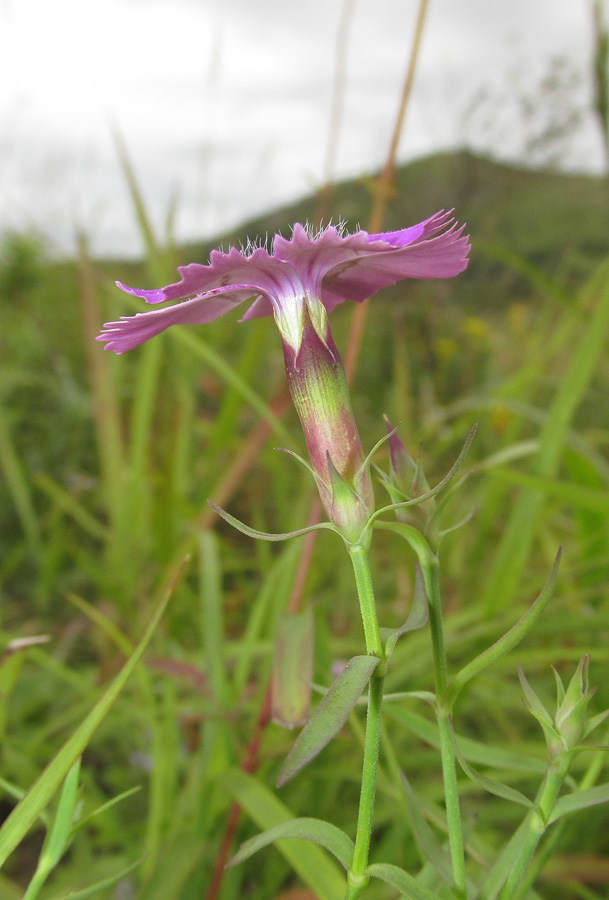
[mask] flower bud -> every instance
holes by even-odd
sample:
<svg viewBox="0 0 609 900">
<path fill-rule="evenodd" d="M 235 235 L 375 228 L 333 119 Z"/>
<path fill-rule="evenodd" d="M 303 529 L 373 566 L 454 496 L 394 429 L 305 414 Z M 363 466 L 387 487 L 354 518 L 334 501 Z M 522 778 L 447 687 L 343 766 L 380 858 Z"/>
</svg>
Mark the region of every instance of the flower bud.
<svg viewBox="0 0 609 900">
<path fill-rule="evenodd" d="M 586 731 L 586 712 L 588 704 L 596 689 L 588 690 L 588 672 L 590 656 L 586 655 L 581 659 L 561 701 L 560 692 L 554 723 L 555 729 L 559 733 L 567 748 L 574 749 L 582 739 Z"/>
</svg>

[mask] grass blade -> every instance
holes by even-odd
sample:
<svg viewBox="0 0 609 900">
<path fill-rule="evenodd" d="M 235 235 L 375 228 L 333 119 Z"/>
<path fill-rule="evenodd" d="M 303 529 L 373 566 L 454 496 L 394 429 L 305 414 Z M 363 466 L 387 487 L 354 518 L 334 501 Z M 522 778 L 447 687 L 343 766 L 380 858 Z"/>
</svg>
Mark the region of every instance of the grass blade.
<svg viewBox="0 0 609 900">
<path fill-rule="evenodd" d="M 94 733 L 106 715 L 142 656 L 159 622 L 168 603 L 182 568 L 182 565 L 171 579 L 139 643 L 117 676 L 79 727 L 57 753 L 19 803 L 10 814 L 0 829 L 0 868 L 11 852 L 16 848 L 40 813 L 45 807 L 76 760 L 80 756 Z"/>
</svg>

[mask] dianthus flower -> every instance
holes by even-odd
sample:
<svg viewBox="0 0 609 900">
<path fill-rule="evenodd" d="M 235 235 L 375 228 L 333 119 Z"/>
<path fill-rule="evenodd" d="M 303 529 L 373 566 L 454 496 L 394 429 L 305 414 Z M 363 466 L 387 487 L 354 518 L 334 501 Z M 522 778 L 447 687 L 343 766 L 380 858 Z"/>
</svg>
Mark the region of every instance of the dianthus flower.
<svg viewBox="0 0 609 900">
<path fill-rule="evenodd" d="M 212 251 L 208 265 L 194 263 L 178 268 L 182 280 L 157 290 L 138 290 L 116 283 L 123 290 L 152 304 L 178 300 L 185 302 L 107 323 L 98 338 L 117 354 L 131 350 L 174 324 L 206 324 L 248 300 L 253 301 L 240 321 L 273 314 L 282 339 L 288 383 L 304 432 L 321 498 L 331 520 L 348 540 L 356 540 L 373 508 L 372 485 L 353 415 L 342 362 L 332 338 L 326 314 L 345 300 L 361 302 L 382 288 L 407 278 L 445 278 L 457 275 L 467 267 L 468 241 L 450 214 L 442 211 L 415 226 L 392 232 L 343 234 L 332 225 L 313 237 L 300 223 L 295 225 L 290 239 L 275 235 L 271 253 L 261 246 L 249 252 L 231 248 L 227 253 Z"/>
</svg>

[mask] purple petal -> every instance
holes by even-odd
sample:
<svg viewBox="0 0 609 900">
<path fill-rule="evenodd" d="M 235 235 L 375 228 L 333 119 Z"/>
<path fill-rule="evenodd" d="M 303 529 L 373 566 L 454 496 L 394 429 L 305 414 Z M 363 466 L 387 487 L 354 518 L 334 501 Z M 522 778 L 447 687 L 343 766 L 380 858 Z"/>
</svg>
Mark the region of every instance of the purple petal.
<svg viewBox="0 0 609 900">
<path fill-rule="evenodd" d="M 182 299 L 239 283 L 256 284 L 255 293 L 267 291 L 271 293 L 277 289 L 277 282 L 282 280 L 284 266 L 278 261 L 273 259 L 264 248 L 257 248 L 250 256 L 246 256 L 235 248 L 231 248 L 228 253 L 211 251 L 209 265 L 194 263 L 177 268 L 181 278 L 179 282 L 173 283 L 161 289 L 149 290 L 134 289 L 117 282 L 118 286 L 127 293 L 142 298 L 147 302 L 154 304 L 167 301 Z"/>
<path fill-rule="evenodd" d="M 365 255 L 339 265 L 328 273 L 323 281 L 322 298 L 324 305 L 336 305 L 336 297 L 359 302 L 373 295 L 379 290 L 406 278 L 446 278 L 456 276 L 468 266 L 469 238 L 462 235 L 464 226 L 460 226 L 452 219 L 446 220 L 446 214 L 439 214 L 426 222 L 414 241 L 412 229 L 380 235 L 369 235 L 369 252 Z M 450 226 L 440 234 L 436 232 L 446 225 Z M 410 241 L 403 246 L 399 245 L 403 240 Z M 393 246 L 388 247 L 389 240 L 394 241 Z M 427 239 L 425 234 L 435 234 Z"/>
<path fill-rule="evenodd" d="M 131 317 L 123 317 L 118 321 L 105 323 L 104 330 L 95 339 L 106 342 L 105 349 L 121 354 L 138 346 L 175 324 L 205 324 L 223 315 L 237 305 L 251 298 L 256 289 L 249 285 L 232 285 L 228 287 L 220 288 L 190 300 L 172 306 L 143 313 L 138 313 Z"/>
</svg>

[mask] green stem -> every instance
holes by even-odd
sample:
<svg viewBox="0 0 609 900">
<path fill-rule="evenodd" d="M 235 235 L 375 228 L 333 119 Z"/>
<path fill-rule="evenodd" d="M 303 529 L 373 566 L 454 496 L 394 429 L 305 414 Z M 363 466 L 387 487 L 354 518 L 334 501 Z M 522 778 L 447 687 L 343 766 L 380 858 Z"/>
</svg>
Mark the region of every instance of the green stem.
<svg viewBox="0 0 609 900">
<path fill-rule="evenodd" d="M 550 859 L 568 827 L 572 827 L 572 821 L 566 817 L 555 823 L 549 836 L 545 841 L 540 851 L 529 866 L 519 886 L 516 898 L 525 896 L 526 891 L 530 889 L 547 862 Z M 599 753 L 594 756 L 589 765 L 577 788 L 578 791 L 585 790 L 593 786 L 599 778 L 603 765 L 603 754 Z M 607 744 L 609 740 L 609 732 L 601 743 Z"/>
<path fill-rule="evenodd" d="M 369 879 L 364 873 L 367 867 L 371 836 L 380 740 L 382 706 L 385 670 L 383 648 L 379 630 L 367 549 L 354 545 L 349 550 L 352 562 L 360 605 L 368 654 L 377 656 L 382 660 L 370 679 L 362 777 L 354 855 L 348 878 L 348 883 L 345 900 L 358 900 Z"/>
<path fill-rule="evenodd" d="M 351 868 L 352 874 L 357 877 L 361 876 L 367 867 L 372 825 L 372 819 L 375 795 L 376 775 L 379 752 L 381 715 L 383 695 L 384 677 L 376 677 L 372 675 L 369 687 L 369 695 L 361 788 L 354 856 Z"/>
<path fill-rule="evenodd" d="M 368 550 L 358 545 L 352 545 L 349 550 L 354 572 L 363 623 L 367 653 L 378 657 L 384 661 L 384 652 L 379 630 L 370 568 Z"/>
<path fill-rule="evenodd" d="M 429 608 L 429 616 L 435 677 L 436 697 L 436 714 L 438 723 L 449 842 L 456 900 L 467 900 L 463 837 L 460 813 L 456 771 L 456 762 L 451 731 L 450 710 L 444 707 L 443 700 L 447 685 L 447 666 L 443 632 L 438 559 L 430 553 L 425 561 L 421 560 Z"/>
<path fill-rule="evenodd" d="M 548 819 L 566 775 L 567 769 L 566 764 L 556 769 L 552 769 L 548 771 L 537 809 L 529 814 L 527 833 L 507 880 L 497 900 L 512 900 L 523 878 L 528 865 L 546 828 Z"/>
</svg>

